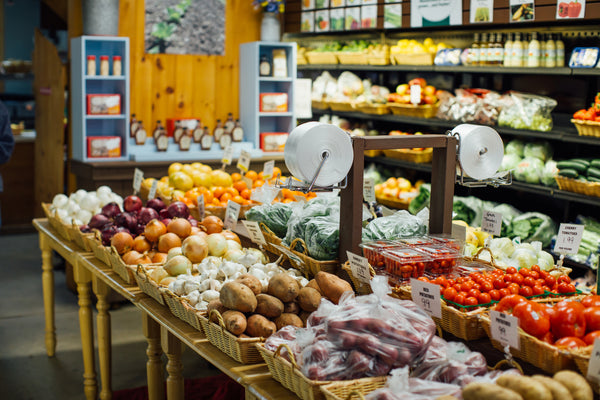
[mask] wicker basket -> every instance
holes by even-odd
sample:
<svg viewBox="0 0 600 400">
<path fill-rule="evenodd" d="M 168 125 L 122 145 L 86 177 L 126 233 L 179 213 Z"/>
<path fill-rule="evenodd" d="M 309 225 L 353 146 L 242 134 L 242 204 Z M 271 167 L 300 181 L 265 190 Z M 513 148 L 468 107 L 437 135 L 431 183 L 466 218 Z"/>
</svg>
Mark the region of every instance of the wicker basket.
<svg viewBox="0 0 600 400">
<path fill-rule="evenodd" d="M 385 104 L 360 103 L 356 105 L 356 109 L 361 112 L 368 114 L 380 115 L 384 115 L 390 113 L 389 107 Z"/>
<path fill-rule="evenodd" d="M 591 352 L 593 346 L 589 346 L 589 347 L 578 349 L 572 352 L 573 359 L 579 371 L 583 376 L 583 377 L 587 377 L 587 375 L 590 359 Z M 600 393 L 600 385 L 598 382 L 592 381 L 588 379 L 588 382 L 596 394 Z"/>
<path fill-rule="evenodd" d="M 394 103 L 388 103 L 388 106 L 393 114 L 398 115 L 413 117 L 426 118 L 432 118 L 436 115 L 438 107 L 437 105 L 430 105 L 428 104 L 422 105 L 404 104 Z"/>
<path fill-rule="evenodd" d="M 95 257 L 96 258 L 108 266 L 112 265 L 111 264 L 110 255 L 110 249 L 102 244 L 101 235 L 99 230 L 95 230 L 92 238 L 87 241 Z"/>
<path fill-rule="evenodd" d="M 172 314 L 181 320 L 187 323 L 199 331 L 203 332 L 203 326 L 201 320 L 200 320 L 202 313 L 198 311 L 193 307 L 184 299 L 178 296 L 169 290 L 165 288 L 162 292 L 165 301 Z"/>
<path fill-rule="evenodd" d="M 382 52 L 380 53 L 373 53 L 368 55 L 368 64 L 371 65 L 389 65 L 391 62 L 391 60 L 389 52 Z"/>
<path fill-rule="evenodd" d="M 275 352 L 266 349 L 263 343 L 255 345 L 268 367 L 269 371 L 275 380 L 279 382 L 286 388 L 290 390 L 304 400 L 321 400 L 325 398 L 321 388 L 324 385 L 331 383 L 331 381 L 315 381 L 309 379 L 301 373 L 296 363 L 291 349 L 285 344 L 280 345 Z M 279 353 L 285 347 L 290 358 L 291 362 L 280 356 Z"/>
<path fill-rule="evenodd" d="M 91 246 L 90 248 L 88 238 L 94 236 L 94 234 L 90 232 L 91 233 L 82 233 L 78 225 L 73 225 L 67 228 L 69 232 L 71 239 L 82 249 L 87 252 L 92 251 Z"/>
<path fill-rule="evenodd" d="M 129 265 L 124 262 L 122 258 L 118 253 L 115 247 L 111 246 L 108 251 L 108 256 L 111 268 L 124 280 L 127 284 L 132 285 L 135 281 L 134 273 L 138 266 L 133 265 Z"/>
<path fill-rule="evenodd" d="M 401 54 L 392 54 L 392 64 L 397 65 L 433 65 L 434 63 L 435 54 L 427 53 L 422 53 L 420 54 L 413 54 L 409 55 Z"/>
<path fill-rule="evenodd" d="M 314 277 L 318 272 L 322 271 L 330 273 L 335 273 L 340 265 L 339 260 L 320 261 L 313 258 L 308 255 L 308 247 L 302 238 L 295 238 L 290 245 L 290 250 L 293 254 L 301 259 L 304 267 L 304 274 L 310 277 Z M 299 251 L 295 250 L 299 248 Z"/>
<path fill-rule="evenodd" d="M 395 149 L 383 150 L 384 155 L 387 157 L 417 163 L 428 163 L 432 161 L 433 149 L 431 148 L 426 148 L 422 150 L 402 149 Z"/>
<path fill-rule="evenodd" d="M 368 65 L 368 55 L 364 52 L 340 52 L 335 52 L 340 64 L 364 65 Z"/>
<path fill-rule="evenodd" d="M 312 100 L 312 108 L 318 109 L 325 110 L 329 108 L 329 104 L 328 102 L 324 100 L 320 101 L 316 100 Z"/>
<path fill-rule="evenodd" d="M 307 59 L 309 64 L 338 64 L 338 58 L 334 52 L 322 52 L 310 51 L 305 53 Z"/>
<path fill-rule="evenodd" d="M 575 369 L 576 367 L 572 354 L 568 351 L 559 349 L 528 334 L 519 328 L 520 351 L 510 347 L 510 352 L 513 356 L 529 363 L 551 374 L 553 374 L 564 369 Z M 480 316 L 481 323 L 493 346 L 500 351 L 504 351 L 504 346 L 499 342 L 493 339 L 491 335 L 491 328 L 489 314 L 485 313 Z"/>
<path fill-rule="evenodd" d="M 296 64 L 299 65 L 304 65 L 308 64 L 308 61 L 305 56 L 305 53 L 298 53 L 296 59 Z"/>
<path fill-rule="evenodd" d="M 216 216 L 222 220 L 224 220 L 227 207 L 219 206 L 205 206 L 205 216 Z M 238 219 L 244 219 L 246 211 L 260 204 L 254 201 L 252 204 L 241 205 L 239 216 L 238 215 Z M 193 206 L 188 206 L 189 210 L 191 216 L 195 218 L 196 220 L 201 221 L 199 210 L 197 206 L 191 205 Z"/>
<path fill-rule="evenodd" d="M 571 119 L 571 122 L 574 124 L 578 131 L 578 134 L 582 136 L 591 136 L 600 137 L 600 122 Z"/>
<path fill-rule="evenodd" d="M 327 400 L 341 400 L 364 399 L 366 395 L 380 388 L 384 387 L 387 381 L 387 376 L 377 377 L 364 378 L 346 381 L 333 382 L 329 384 L 322 386 L 321 389 Z"/>
<path fill-rule="evenodd" d="M 342 269 L 347 272 L 348 276 L 350 277 L 351 281 L 356 293 L 362 295 L 371 294 L 372 290 L 370 285 L 358 279 L 353 275 L 352 270 L 348 261 L 342 265 Z M 372 278 L 375 276 L 375 272 L 373 268 L 369 265 L 369 270 Z"/>
<path fill-rule="evenodd" d="M 259 225 L 262 233 L 265 240 L 266 244 L 263 245 L 263 248 L 271 253 L 278 255 L 282 254 L 280 250 L 274 246 L 281 246 L 282 239 L 277 236 L 267 225 L 260 221 Z"/>
<path fill-rule="evenodd" d="M 563 190 L 582 194 L 590 196 L 600 197 L 600 183 L 592 182 L 584 182 L 574 179 L 561 176 L 556 176 L 555 178 L 560 190 Z"/>
<path fill-rule="evenodd" d="M 211 316 L 215 315 L 219 323 L 218 325 L 212 322 L 204 315 L 200 316 L 200 321 L 202 325 L 204 332 L 211 344 L 238 362 L 245 364 L 256 364 L 262 361 L 260 353 L 255 345 L 259 343 L 264 342 L 264 338 L 241 338 L 232 334 L 226 330 L 221 314 L 216 310 L 211 310 Z"/>
<path fill-rule="evenodd" d="M 386 197 L 376 196 L 376 199 L 378 203 L 390 208 L 396 209 L 407 210 L 410 203 L 411 199 L 408 199 L 404 201 L 400 200 L 401 199 Z"/>
<path fill-rule="evenodd" d="M 135 280 L 138 286 L 142 292 L 148 295 L 162 305 L 166 305 L 164 293 L 165 288 L 158 285 L 155 281 L 150 278 L 146 269 L 143 265 L 138 265 L 136 272 L 134 274 Z"/>
<path fill-rule="evenodd" d="M 354 104 L 349 102 L 329 101 L 328 104 L 332 111 L 347 112 L 357 111 Z"/>
<path fill-rule="evenodd" d="M 71 241 L 72 239 L 70 235 L 70 226 L 62 222 L 58 217 L 55 212 L 50 210 L 50 204 L 46 203 L 42 203 L 42 207 L 51 227 L 56 230 L 61 237 L 66 240 Z"/>
</svg>

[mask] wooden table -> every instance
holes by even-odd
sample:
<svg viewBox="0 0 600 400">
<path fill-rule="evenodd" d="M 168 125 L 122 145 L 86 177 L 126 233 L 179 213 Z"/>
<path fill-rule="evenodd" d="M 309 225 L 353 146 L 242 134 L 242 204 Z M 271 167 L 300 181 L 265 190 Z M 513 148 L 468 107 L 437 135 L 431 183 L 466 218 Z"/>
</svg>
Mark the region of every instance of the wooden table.
<svg viewBox="0 0 600 400">
<path fill-rule="evenodd" d="M 90 287 L 97 298 L 97 337 L 101 387 L 100 399 L 106 400 L 112 398 L 111 381 L 111 325 L 107 299 L 110 290 L 114 290 L 132 303 L 143 312 L 143 331 L 148 343 L 147 352 L 147 371 L 149 399 L 156 400 L 164 398 L 163 368 L 161 356 L 164 351 L 167 357 L 167 399 L 183 399 L 184 393 L 181 358 L 182 344 L 187 346 L 234 380 L 245 387 L 246 398 L 271 399 L 298 399 L 295 394 L 286 389 L 273 379 L 265 364 L 244 365 L 235 361 L 208 342 L 204 334 L 174 316 L 169 309 L 143 293 L 134 285 L 128 285 L 107 265 L 95 258 L 92 253 L 85 252 L 74 243 L 62 239 L 45 219 L 34 219 L 33 224 L 39 233 L 42 256 L 42 273 L 46 322 L 46 347 L 49 356 L 54 356 L 56 345 L 54 321 L 54 294 L 52 265 L 50 261 L 51 251 L 55 250 L 74 266 L 75 278 L 77 284 L 80 327 L 84 373 L 84 392 L 87 399 L 96 399 L 98 390 L 95 370 L 94 341 Z"/>
</svg>

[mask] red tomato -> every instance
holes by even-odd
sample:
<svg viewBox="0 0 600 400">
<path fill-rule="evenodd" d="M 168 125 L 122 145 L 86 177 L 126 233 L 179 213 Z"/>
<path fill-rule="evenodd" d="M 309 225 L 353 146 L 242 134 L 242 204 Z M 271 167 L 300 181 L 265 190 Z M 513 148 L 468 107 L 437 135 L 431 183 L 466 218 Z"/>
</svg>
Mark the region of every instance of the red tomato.
<svg viewBox="0 0 600 400">
<path fill-rule="evenodd" d="M 556 338 L 561 338 L 569 336 L 574 336 L 580 338 L 584 336 L 586 329 L 586 320 L 584 314 L 585 307 L 580 302 L 563 300 L 555 305 L 551 318 L 552 332 Z"/>
<path fill-rule="evenodd" d="M 463 306 L 466 298 L 466 293 L 462 292 L 459 292 L 454 298 L 454 302 Z"/>
<path fill-rule="evenodd" d="M 447 279 L 443 276 L 439 276 L 432 282 L 438 285 L 446 287 L 448 284 L 448 283 Z"/>
<path fill-rule="evenodd" d="M 532 287 L 528 286 L 522 286 L 519 288 L 519 292 L 518 294 L 525 297 L 529 297 L 533 295 L 533 291 Z"/>
<path fill-rule="evenodd" d="M 530 274 L 530 270 L 526 268 L 520 268 L 518 272 L 522 275 L 524 276 L 522 277 L 528 277 Z"/>
<path fill-rule="evenodd" d="M 535 280 L 530 276 L 528 276 L 524 278 L 522 284 L 527 286 L 531 287 L 535 286 Z"/>
<path fill-rule="evenodd" d="M 454 286 L 456 283 L 454 279 L 449 279 L 447 280 L 448 286 Z"/>
<path fill-rule="evenodd" d="M 584 313 L 586 324 L 586 330 L 589 332 L 593 331 L 600 330 L 600 307 L 589 307 L 584 309 Z"/>
<path fill-rule="evenodd" d="M 461 292 L 462 290 L 462 284 L 458 284 L 458 283 L 454 285 L 453 284 L 453 288 L 458 292 Z"/>
<path fill-rule="evenodd" d="M 423 276 L 416 278 L 421 281 L 431 283 L 431 281 L 426 277 Z"/>
<path fill-rule="evenodd" d="M 475 283 L 472 281 L 468 281 L 466 282 L 461 284 L 462 291 L 468 292 L 468 291 L 472 289 Z"/>
<path fill-rule="evenodd" d="M 502 278 L 497 278 L 493 280 L 493 285 L 495 289 L 502 289 L 506 287 L 507 285 L 503 280 Z"/>
<path fill-rule="evenodd" d="M 543 341 L 552 345 L 554 344 L 554 337 L 551 331 L 549 331 L 541 338 L 539 338 Z"/>
<path fill-rule="evenodd" d="M 500 293 L 497 289 L 493 289 L 489 291 L 489 294 L 492 300 L 496 301 L 500 300 L 501 296 L 500 297 Z"/>
<path fill-rule="evenodd" d="M 562 282 L 564 283 L 559 283 L 557 289 L 559 294 L 560 293 L 572 293 L 576 291 L 576 289 L 574 285 L 570 283 L 566 283 Z"/>
<path fill-rule="evenodd" d="M 549 275 L 543 280 L 545 280 L 545 284 L 550 287 L 553 287 L 556 283 L 556 278 L 551 275 Z"/>
<path fill-rule="evenodd" d="M 513 275 L 507 274 L 505 275 L 504 275 L 502 279 L 503 279 L 503 280 L 507 285 L 512 282 Z"/>
<path fill-rule="evenodd" d="M 584 298 L 581 302 L 584 307 L 595 307 L 600 306 L 600 295 L 589 295 Z"/>
<path fill-rule="evenodd" d="M 541 272 L 541 267 L 540 269 L 539 265 L 533 265 L 531 268 L 531 270 L 536 272 L 539 273 Z"/>
<path fill-rule="evenodd" d="M 522 284 L 524 279 L 523 275 L 516 273 L 511 275 L 511 282 L 512 282 L 516 283 L 520 285 Z"/>
<path fill-rule="evenodd" d="M 506 269 L 506 273 L 511 275 L 517 273 L 517 269 L 516 268 L 511 266 Z"/>
<path fill-rule="evenodd" d="M 513 294 L 518 294 L 519 292 L 520 286 L 516 283 L 513 283 L 509 284 L 507 288 L 508 288 L 509 292 Z"/>
<path fill-rule="evenodd" d="M 443 297 L 447 300 L 452 301 L 454 301 L 455 297 L 456 297 L 457 293 L 456 289 L 452 287 L 447 287 L 449 288 L 444 289 L 443 293 Z"/>
<path fill-rule="evenodd" d="M 600 338 L 600 330 L 595 330 L 597 331 L 593 331 L 584 336 L 583 341 L 588 345 L 593 345 L 595 340 L 598 338 Z"/>
<path fill-rule="evenodd" d="M 541 286 L 545 284 L 545 280 L 540 278 L 538 278 L 537 280 L 536 278 L 534 285 L 538 285 Z"/>
<path fill-rule="evenodd" d="M 540 278 L 545 279 L 549 276 L 551 276 L 547 271 L 541 270 L 540 272 L 539 270 Z"/>
<path fill-rule="evenodd" d="M 530 301 L 522 301 L 514 306 L 512 314 L 519 319 L 519 326 L 526 332 L 533 336 L 540 338 L 544 336 L 550 329 L 550 321 L 547 314 L 546 314 L 544 306 L 541 306 L 537 303 Z"/>
<path fill-rule="evenodd" d="M 468 297 L 473 297 L 477 298 L 481 293 L 481 291 L 476 289 L 472 289 L 468 291 Z"/>
<path fill-rule="evenodd" d="M 585 342 L 581 339 L 577 337 L 566 336 L 556 341 L 554 344 L 557 347 L 574 349 L 576 348 L 583 347 L 587 346 Z"/>
<path fill-rule="evenodd" d="M 467 306 L 473 306 L 478 304 L 478 301 L 476 297 L 474 297 L 470 296 L 466 298 L 464 305 Z"/>
<path fill-rule="evenodd" d="M 542 288 L 542 290 L 543 288 L 545 292 L 546 291 L 550 292 L 551 290 L 551 288 L 545 285 L 543 285 Z"/>
<path fill-rule="evenodd" d="M 533 278 L 534 280 L 539 279 L 540 276 L 538 272 L 532 270 L 529 274 L 529 276 Z"/>
<path fill-rule="evenodd" d="M 478 297 L 477 297 L 479 305 L 480 304 L 486 304 L 491 302 L 491 295 L 488 293 L 480 293 Z"/>
<path fill-rule="evenodd" d="M 545 291 L 543 287 L 539 285 L 535 285 L 532 289 L 533 295 L 536 296 L 541 295 L 545 293 Z"/>
<path fill-rule="evenodd" d="M 500 298 L 503 298 L 511 294 L 509 290 L 507 288 L 503 288 L 499 290 Z"/>
<path fill-rule="evenodd" d="M 481 291 L 481 285 L 477 283 L 474 284 L 472 289 L 477 289 L 475 290 Z"/>
<path fill-rule="evenodd" d="M 516 294 L 509 295 L 502 297 L 500 301 L 496 306 L 496 311 L 507 313 L 511 314 L 515 306 L 520 303 L 527 301 L 524 297 Z"/>
<path fill-rule="evenodd" d="M 484 280 L 481 284 L 481 291 L 484 292 L 489 292 L 494 289 L 494 288 L 493 284 L 489 281 L 488 280 Z"/>
<path fill-rule="evenodd" d="M 565 283 L 571 283 L 571 282 L 570 278 L 566 275 L 560 275 L 562 276 L 558 277 L 557 282 L 560 283 L 564 282 Z"/>
<path fill-rule="evenodd" d="M 463 276 L 456 278 L 456 283 L 459 284 L 461 284 L 467 281 L 468 279 L 465 277 L 461 277 Z"/>
</svg>

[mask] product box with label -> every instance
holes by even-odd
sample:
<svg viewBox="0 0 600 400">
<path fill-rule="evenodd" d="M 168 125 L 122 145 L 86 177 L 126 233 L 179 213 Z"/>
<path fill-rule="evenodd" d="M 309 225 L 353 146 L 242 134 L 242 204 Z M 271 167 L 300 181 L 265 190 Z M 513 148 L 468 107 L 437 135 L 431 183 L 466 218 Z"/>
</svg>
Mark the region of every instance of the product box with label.
<svg viewBox="0 0 600 400">
<path fill-rule="evenodd" d="M 199 119 L 197 118 L 167 118 L 166 122 L 167 136 L 172 137 L 175 129 L 176 122 L 178 122 L 182 128 L 185 127 L 191 132 L 197 127 Z"/>
<path fill-rule="evenodd" d="M 87 114 L 96 115 L 117 115 L 121 114 L 121 96 L 118 94 L 87 94 Z"/>
<path fill-rule="evenodd" d="M 259 108 L 260 112 L 288 112 L 288 97 L 287 93 L 260 93 L 260 104 Z"/>
<path fill-rule="evenodd" d="M 87 151 L 88 157 L 93 158 L 117 158 L 121 156 L 121 138 L 117 136 L 99 136 L 95 137 L 87 137 Z"/>
<path fill-rule="evenodd" d="M 282 132 L 271 132 L 267 133 L 260 133 L 260 147 L 262 151 L 267 152 L 283 152 L 288 137 L 288 133 Z"/>
</svg>

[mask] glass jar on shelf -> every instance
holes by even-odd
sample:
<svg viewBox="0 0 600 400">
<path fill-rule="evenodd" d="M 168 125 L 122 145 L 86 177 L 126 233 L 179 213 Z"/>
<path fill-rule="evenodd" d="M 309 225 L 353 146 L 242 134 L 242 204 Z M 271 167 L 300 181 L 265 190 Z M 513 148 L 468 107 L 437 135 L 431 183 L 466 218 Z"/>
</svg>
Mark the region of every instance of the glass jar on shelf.
<svg viewBox="0 0 600 400">
<path fill-rule="evenodd" d="M 112 60 L 113 70 L 113 75 L 116 76 L 121 76 L 122 74 L 122 61 L 121 56 L 113 56 L 113 62 Z"/>
<path fill-rule="evenodd" d="M 90 56 L 87 56 L 87 75 L 90 76 L 95 76 L 96 74 L 96 57 L 92 55 L 88 55 Z"/>
<path fill-rule="evenodd" d="M 103 76 L 108 76 L 109 74 L 109 57 L 107 56 L 100 56 L 100 75 Z"/>
</svg>

